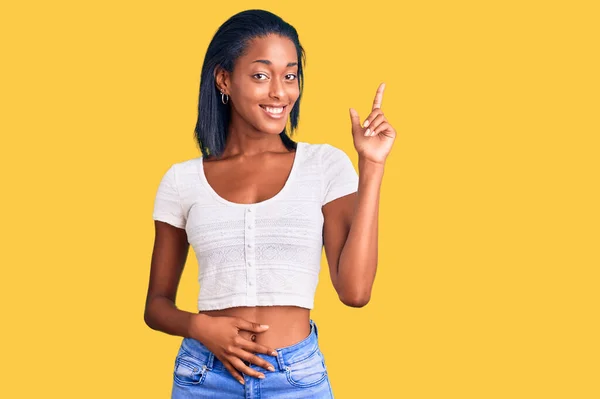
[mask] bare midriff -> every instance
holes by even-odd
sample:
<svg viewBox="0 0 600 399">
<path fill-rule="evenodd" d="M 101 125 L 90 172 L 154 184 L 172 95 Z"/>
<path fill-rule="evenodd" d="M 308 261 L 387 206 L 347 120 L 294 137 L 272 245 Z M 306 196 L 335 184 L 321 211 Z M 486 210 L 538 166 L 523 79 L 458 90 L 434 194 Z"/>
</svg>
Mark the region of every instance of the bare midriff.
<svg viewBox="0 0 600 399">
<path fill-rule="evenodd" d="M 267 331 L 260 333 L 256 333 L 242 330 L 238 333 L 243 337 L 254 342 L 265 345 L 275 349 L 282 348 L 293 345 L 307 338 L 310 332 L 310 310 L 305 308 L 290 306 L 260 306 L 258 307 L 235 307 L 221 310 L 201 311 L 199 313 L 211 316 L 223 316 L 238 317 L 248 321 L 269 326 Z"/>
</svg>

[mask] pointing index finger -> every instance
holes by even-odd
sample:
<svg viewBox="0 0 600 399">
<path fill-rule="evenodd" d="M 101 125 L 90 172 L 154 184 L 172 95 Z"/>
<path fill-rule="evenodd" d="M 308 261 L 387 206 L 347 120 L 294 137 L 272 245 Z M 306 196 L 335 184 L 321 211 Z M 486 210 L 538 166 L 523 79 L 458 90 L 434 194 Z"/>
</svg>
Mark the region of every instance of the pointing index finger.
<svg viewBox="0 0 600 399">
<path fill-rule="evenodd" d="M 383 93 L 385 87 L 385 83 L 381 83 L 378 88 L 375 97 L 373 104 L 373 110 L 380 108 L 381 108 L 382 103 Z"/>
</svg>

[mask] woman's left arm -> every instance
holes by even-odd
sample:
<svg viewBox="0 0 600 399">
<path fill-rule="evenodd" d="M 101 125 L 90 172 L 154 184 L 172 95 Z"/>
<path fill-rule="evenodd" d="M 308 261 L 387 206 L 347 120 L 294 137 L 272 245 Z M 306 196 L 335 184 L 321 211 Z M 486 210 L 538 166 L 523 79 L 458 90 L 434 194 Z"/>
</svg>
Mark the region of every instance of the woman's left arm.
<svg viewBox="0 0 600 399">
<path fill-rule="evenodd" d="M 385 85 L 381 84 L 378 89 L 374 100 L 372 112 L 361 127 L 359 117 L 355 109 L 350 109 L 354 144 L 359 156 L 359 171 L 358 192 L 340 198 L 325 205 L 323 211 L 325 219 L 324 232 L 324 241 L 326 254 L 329 265 L 332 282 L 341 301 L 348 306 L 361 307 L 369 302 L 378 262 L 378 225 L 380 190 L 384 172 L 385 161 L 391 150 L 396 133 L 385 117 L 381 109 L 382 98 Z"/>
</svg>

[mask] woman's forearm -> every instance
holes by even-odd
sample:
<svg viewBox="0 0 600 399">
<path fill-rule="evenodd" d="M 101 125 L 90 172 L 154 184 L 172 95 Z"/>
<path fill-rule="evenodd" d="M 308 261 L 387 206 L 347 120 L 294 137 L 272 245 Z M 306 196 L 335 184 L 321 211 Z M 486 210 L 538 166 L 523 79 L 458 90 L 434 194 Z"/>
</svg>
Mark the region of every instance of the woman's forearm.
<svg viewBox="0 0 600 399">
<path fill-rule="evenodd" d="M 344 303 L 358 307 L 363 306 L 369 301 L 375 277 L 378 259 L 378 225 L 380 190 L 384 172 L 384 165 L 359 158 L 359 177 L 357 206 L 354 213 L 351 227 L 347 239 L 341 252 L 338 267 L 338 278 L 340 297 Z"/>
<path fill-rule="evenodd" d="M 157 296 L 151 299 L 147 305 L 144 316 L 144 320 L 149 327 L 155 330 L 163 332 L 172 335 L 180 336 L 185 338 L 190 337 L 190 328 L 192 319 L 205 316 L 210 317 L 197 313 L 189 312 L 178 309 L 173 302 L 169 298 Z"/>
</svg>

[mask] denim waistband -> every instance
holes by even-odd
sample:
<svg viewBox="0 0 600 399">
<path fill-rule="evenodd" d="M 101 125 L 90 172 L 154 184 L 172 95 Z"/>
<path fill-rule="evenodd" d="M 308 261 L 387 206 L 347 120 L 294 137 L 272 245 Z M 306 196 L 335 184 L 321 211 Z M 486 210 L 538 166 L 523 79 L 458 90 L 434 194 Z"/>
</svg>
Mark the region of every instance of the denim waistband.
<svg viewBox="0 0 600 399">
<path fill-rule="evenodd" d="M 273 356 L 260 353 L 254 355 L 266 360 L 274 366 L 276 370 L 283 370 L 295 363 L 305 359 L 319 349 L 318 342 L 318 331 L 316 323 L 310 318 L 310 333 L 306 338 L 299 342 L 290 346 L 279 348 L 275 348 L 277 352 L 277 356 Z M 205 364 L 207 369 L 212 370 L 226 370 L 223 364 L 204 344 L 193 338 L 187 337 L 182 340 L 180 349 Z M 262 367 L 251 364 L 250 367 L 258 369 L 262 369 Z"/>
</svg>

